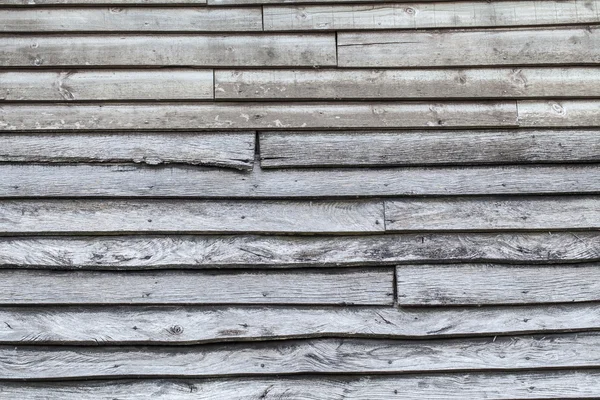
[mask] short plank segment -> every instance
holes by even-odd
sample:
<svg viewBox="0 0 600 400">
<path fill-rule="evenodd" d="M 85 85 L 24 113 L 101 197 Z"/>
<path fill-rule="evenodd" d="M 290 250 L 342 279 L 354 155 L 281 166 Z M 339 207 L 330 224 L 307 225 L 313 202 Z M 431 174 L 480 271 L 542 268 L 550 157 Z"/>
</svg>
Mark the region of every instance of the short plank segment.
<svg viewBox="0 0 600 400">
<path fill-rule="evenodd" d="M 352 30 L 448 28 L 497 27 L 596 23 L 600 22 L 600 0 L 571 0 L 565 1 L 547 0 L 545 1 L 518 1 L 484 2 L 467 1 L 457 2 L 429 2 L 383 3 L 374 7 L 370 5 L 325 5 L 303 6 L 266 6 L 264 10 L 265 30 L 271 31 L 320 30 Z"/>
<path fill-rule="evenodd" d="M 176 132 L 162 133 L 158 132 L 138 133 L 121 132 L 109 133 L 84 133 L 75 132 L 67 134 L 47 133 L 1 133 L 2 150 L 0 156 L 0 162 L 35 163 L 56 163 L 79 162 L 92 163 L 131 162 L 152 165 L 173 163 L 195 165 L 214 166 L 247 170 L 252 169 L 254 160 L 255 132 L 205 132 L 183 133 Z"/>
<path fill-rule="evenodd" d="M 401 306 L 454 305 L 524 304 L 600 301 L 600 265 L 596 263 L 591 264 L 547 266 L 484 264 L 436 265 L 402 266 L 397 268 L 398 301 Z"/>
<path fill-rule="evenodd" d="M 407 32 L 398 31 L 386 32 L 374 32 L 338 33 L 338 67 L 430 67 L 453 66 L 481 66 L 565 64 L 600 64 L 600 28 L 594 26 L 588 28 L 528 29 L 471 30 L 461 31 Z"/>
<path fill-rule="evenodd" d="M 260 140 L 261 168 L 312 167 L 418 166 L 433 165 L 506 164 L 537 163 L 591 162 L 600 162 L 600 130 L 537 130 L 508 130 L 398 131 L 322 131 L 300 132 L 296 131 L 276 132 L 260 132 Z"/>
<path fill-rule="evenodd" d="M 77 5 L 82 6 L 95 5 L 153 5 L 151 6 L 162 5 L 174 6 L 177 5 L 205 5 L 207 0 L 0 0 L 0 5 L 17 6 L 46 6 L 69 5 Z"/>
<path fill-rule="evenodd" d="M 108 305 L 119 304 L 331 304 L 390 305 L 393 301 L 393 274 L 391 269 L 372 268 L 367 270 L 293 271 L 216 272 L 212 271 L 98 272 L 70 272 L 30 270 L 5 270 L 0 272 L 0 303 L 7 305 L 27 305 L 46 304 L 50 305 L 99 304 Z"/>
<path fill-rule="evenodd" d="M 519 125 L 523 127 L 596 127 L 600 126 L 600 100 L 572 100 L 550 101 L 545 102 L 541 101 L 518 101 Z"/>
<path fill-rule="evenodd" d="M 600 229 L 600 200 L 599 196 L 573 197 L 537 197 L 499 198 L 449 198 L 423 199 L 402 199 L 385 201 L 385 219 L 386 231 L 394 232 L 403 231 L 461 231 L 534 230 L 552 231 L 559 230 Z"/>
<path fill-rule="evenodd" d="M 78 67 L 163 66 L 253 66 L 257 67 L 272 66 L 336 66 L 336 43 L 334 34 L 306 34 L 225 34 L 221 35 L 213 34 L 139 34 L 117 35 L 82 34 L 58 35 L 30 35 L 24 36 L 0 35 L 0 45 L 4 50 L 0 55 L 0 65 L 7 67 L 38 67 L 67 66 Z"/>
<path fill-rule="evenodd" d="M 249 268 L 264 267 L 300 267 L 371 266 L 425 263 L 456 262 L 553 263 L 564 263 L 600 261 L 600 232 L 591 232 L 435 234 L 396 234 L 361 236 L 313 237 L 293 236 L 182 236 L 62 237 L 0 237 L 0 267 L 64 269 L 135 269 L 243 267 Z"/>
<path fill-rule="evenodd" d="M 384 217 L 382 201 L 320 201 L 300 202 L 278 201 L 202 201 L 172 200 L 166 201 L 142 200 L 0 200 L 0 235 L 35 234 L 78 234 L 101 233 L 105 234 L 144 233 L 336 233 L 363 233 L 384 231 Z"/>
</svg>

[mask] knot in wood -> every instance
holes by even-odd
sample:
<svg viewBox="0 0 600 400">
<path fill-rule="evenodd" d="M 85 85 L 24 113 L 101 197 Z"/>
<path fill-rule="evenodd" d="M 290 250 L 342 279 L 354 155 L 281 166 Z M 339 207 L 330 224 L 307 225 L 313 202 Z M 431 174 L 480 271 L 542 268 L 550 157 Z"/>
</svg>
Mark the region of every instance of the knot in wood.
<svg viewBox="0 0 600 400">
<path fill-rule="evenodd" d="M 174 325 L 170 327 L 168 331 L 172 334 L 174 335 L 178 335 L 182 334 L 184 330 L 183 327 L 182 327 L 178 325 Z"/>
</svg>

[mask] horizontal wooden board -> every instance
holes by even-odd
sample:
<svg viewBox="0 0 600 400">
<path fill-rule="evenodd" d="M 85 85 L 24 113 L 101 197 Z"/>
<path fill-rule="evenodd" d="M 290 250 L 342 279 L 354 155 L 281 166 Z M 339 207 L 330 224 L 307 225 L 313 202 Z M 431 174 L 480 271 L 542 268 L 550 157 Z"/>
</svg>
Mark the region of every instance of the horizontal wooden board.
<svg viewBox="0 0 600 400">
<path fill-rule="evenodd" d="M 276 375 L 318 373 L 407 373 L 433 371 L 511 370 L 546 368 L 580 368 L 600 366 L 600 334 L 574 334 L 538 337 L 499 337 L 495 338 L 411 341 L 337 339 L 216 345 L 206 345 L 199 347 L 168 347 L 146 348 L 111 347 L 106 348 L 84 347 L 73 348 L 15 347 L 0 347 L 0 373 L 6 380 L 29 379 L 52 379 L 130 377 L 205 377 L 243 375 Z"/>
<path fill-rule="evenodd" d="M 242 34 L 188 34 L 184 35 L 170 34 L 133 34 L 123 35 L 73 34 L 67 36 L 59 35 L 0 35 L 0 45 L 4 50 L 0 55 L 0 65 L 7 67 L 34 67 L 71 66 L 75 67 L 166 66 L 312 66 L 320 65 L 327 66 L 336 65 L 336 43 L 334 34 L 307 34 L 260 34 L 256 35 Z"/>
<path fill-rule="evenodd" d="M 447 198 L 425 199 L 402 199 L 385 201 L 385 231 L 456 231 L 537 230 L 550 231 L 561 230 L 600 229 L 600 196 L 574 197 L 576 196 L 544 197 L 498 198 Z"/>
<path fill-rule="evenodd" d="M 220 272 L 206 271 L 104 272 L 17 270 L 4 270 L 0 272 L 0 303 L 14 305 L 55 304 L 282 304 L 347 304 L 378 305 L 393 304 L 393 274 L 391 269 L 372 269 L 367 270 L 287 271 Z"/>
<path fill-rule="evenodd" d="M 205 7 L 191 8 L 160 8 L 152 7 L 136 8 L 122 7 L 100 8 L 58 8 L 19 8 L 3 10 L 0 14 L 0 32 L 108 32 L 112 31 L 129 32 L 157 32 L 161 31 L 204 32 L 227 31 L 227 32 L 262 31 L 262 13 L 260 7 L 247 8 L 209 8 Z"/>
<path fill-rule="evenodd" d="M 550 263 L 600 261 L 600 232 L 521 233 L 423 234 L 396 234 L 361 236 L 314 237 L 292 236 L 177 236 L 67 237 L 0 237 L 0 267 L 66 269 L 136 269 L 243 267 L 302 267 L 369 266 L 441 262 L 471 262 Z"/>
<path fill-rule="evenodd" d="M 357 166 L 412 166 L 435 165 L 547 163 L 580 162 L 600 162 L 600 130 L 541 130 L 515 130 L 393 131 L 312 131 L 260 132 L 260 160 L 262 168 Z"/>
<path fill-rule="evenodd" d="M 200 100 L 213 98 L 213 70 L 185 69 L 161 69 L 159 70 L 74 70 L 52 71 L 0 71 L 0 100 L 11 101 L 70 101 L 109 100 Z"/>
<path fill-rule="evenodd" d="M 593 264 L 545 266 L 486 264 L 434 265 L 402 266 L 397 268 L 398 301 L 400 305 L 463 305 L 551 303 L 596 301 L 600 299 L 600 264 Z"/>
<path fill-rule="evenodd" d="M 544 102 L 540 101 L 518 101 L 519 119 L 519 125 L 525 127 L 563 127 L 567 126 L 576 127 L 583 127 L 600 126 L 600 100 L 573 100 L 551 101 Z"/>
<path fill-rule="evenodd" d="M 300 202 L 278 201 L 209 201 L 175 200 L 164 201 L 150 200 L 0 200 L 0 235 L 33 234 L 80 234 L 101 233 L 105 234 L 146 233 L 353 233 L 381 232 L 385 230 L 383 203 L 379 201 L 312 201 Z"/>
<path fill-rule="evenodd" d="M 131 129 L 135 130 L 252 129 L 355 128 L 500 127 L 517 127 L 517 110 L 515 101 L 504 102 L 467 103 L 459 102 L 435 103 L 413 102 L 333 103 L 308 102 L 298 103 L 233 103 L 85 104 L 72 105 L 58 104 L 12 104 L 0 105 L 0 130 L 98 130 Z"/>
<path fill-rule="evenodd" d="M 450 99 L 483 98 L 600 97 L 600 68 L 592 67 L 524 67 L 511 68 L 428 69 L 425 73 L 422 69 L 356 69 L 278 70 L 272 69 L 250 70 L 215 70 L 215 95 L 217 99 L 401 99 Z M 501 4 L 484 2 L 483 4 Z"/>
<path fill-rule="evenodd" d="M 350 0 L 208 0 L 208 5 L 213 6 L 233 6 L 253 4 L 305 4 L 338 3 L 348 3 Z M 383 0 L 352 0 L 351 3 L 381 3 Z M 443 1 L 449 1 L 447 0 L 419 0 L 423 2 L 436 1 L 436 2 Z M 81 0 L 61 0 L 64 1 L 83 1 Z M 60 0 L 41 0 L 44 1 L 62 1 Z M 410 0 L 400 0 L 400 2 L 406 2 Z M 14 1 L 27 1 L 25 0 L 11 0 Z M 0 0 L 0 1 L 12 1 L 10 0 Z"/>
<path fill-rule="evenodd" d="M 0 162 L 37 163 L 85 162 L 89 163 L 132 162 L 153 165 L 171 163 L 214 166 L 247 170 L 252 169 L 254 158 L 255 136 L 254 132 L 206 132 L 184 133 L 173 132 L 165 133 L 156 132 L 138 133 L 125 132 L 105 133 L 84 133 L 75 132 L 67 134 L 47 133 L 0 133 L 2 148 Z"/>
<path fill-rule="evenodd" d="M 0 0 L 0 5 L 17 6 L 44 6 L 67 5 L 78 5 L 82 6 L 93 5 L 93 6 L 100 5 L 169 5 L 201 5 L 206 4 L 206 0 Z"/>
<path fill-rule="evenodd" d="M 600 22 L 600 0 L 576 0 L 560 1 L 556 0 L 532 1 L 518 1 L 490 2 L 463 1 L 459 2 L 423 2 L 383 3 L 376 6 L 368 5 L 327 5 L 275 7 L 267 5 L 264 9 L 265 30 L 353 30 L 447 28 L 491 27 L 564 24 L 595 23 Z"/>
<path fill-rule="evenodd" d="M 595 27 L 584 28 L 471 30 L 463 31 L 408 32 L 397 31 L 385 32 L 372 32 L 338 33 L 338 66 L 343 67 L 419 67 L 509 65 L 578 64 L 600 64 L 600 28 Z"/>
</svg>

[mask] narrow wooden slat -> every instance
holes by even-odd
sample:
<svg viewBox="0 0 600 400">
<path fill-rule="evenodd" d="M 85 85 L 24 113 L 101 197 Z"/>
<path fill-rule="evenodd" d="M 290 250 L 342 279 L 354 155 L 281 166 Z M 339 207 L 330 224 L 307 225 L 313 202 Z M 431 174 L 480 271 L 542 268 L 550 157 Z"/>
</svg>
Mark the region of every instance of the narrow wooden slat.
<svg viewBox="0 0 600 400">
<path fill-rule="evenodd" d="M 524 304 L 596 301 L 600 299 L 600 264 L 544 266 L 488 264 L 461 264 L 459 265 L 434 265 L 402 266 L 397 268 L 398 301 L 402 305 L 469 305 L 492 304 Z"/>
<path fill-rule="evenodd" d="M 299 202 L 273 201 L 198 201 L 177 200 L 161 201 L 149 200 L 0 200 L 0 235 L 31 234 L 78 234 L 101 233 L 107 234 L 144 233 L 351 233 L 384 232 L 384 215 L 382 201 L 321 201 Z"/>
<path fill-rule="evenodd" d="M 600 196 L 576 197 L 572 196 L 554 197 L 536 197 L 500 198 L 447 198 L 425 199 L 402 199 L 385 201 L 385 231 L 461 231 L 532 230 L 554 231 L 559 230 L 600 229 Z"/>
<path fill-rule="evenodd" d="M 260 132 L 260 143 L 261 164 L 262 168 L 357 166 L 405 166 L 483 164 L 506 164 L 562 162 L 600 162 L 600 130 L 572 130 L 528 130 L 416 131 L 364 131 Z"/>
<path fill-rule="evenodd" d="M 91 5 L 142 5 L 201 5 L 206 4 L 206 0 L 0 0 L 0 5 L 17 6 L 44 6 L 67 5 L 78 5 L 82 6 Z"/>
<path fill-rule="evenodd" d="M 348 270 L 276 272 L 207 272 L 192 271 L 120 272 L 77 272 L 7 270 L 0 271 L 0 303 L 14 305 L 57 304 L 270 304 L 347 304 L 378 305 L 393 304 L 393 272 L 389 269 L 372 269 L 366 270 Z"/>
<path fill-rule="evenodd" d="M 600 126 L 600 100 L 563 100 L 559 101 L 518 101 L 519 121 L 519 125 L 525 127 L 561 127 L 568 126 L 575 127 L 579 126 L 583 127 Z"/>
<path fill-rule="evenodd" d="M 267 5 L 274 4 L 306 4 L 339 3 L 348 3 L 350 0 L 208 0 L 208 5 L 213 6 L 235 6 L 253 4 L 263 4 Z M 351 3 L 381 3 L 383 0 L 352 0 Z M 451 1 L 453 0 L 419 0 L 423 2 L 430 2 Z M 401 0 L 398 2 L 411 2 L 408 0 Z M 64 1 L 83 1 L 81 0 L 61 0 Z M 41 0 L 44 1 L 62 1 L 60 0 Z M 14 1 L 27 1 L 25 0 L 11 0 Z M 12 1 L 10 0 L 0 0 L 0 1 Z"/>
<path fill-rule="evenodd" d="M 419 32 L 378 32 L 338 33 L 338 65 L 342 67 L 419 67 L 505 65 L 581 64 L 600 64 L 600 29 L 596 27 L 586 28 L 486 30 Z"/>
<path fill-rule="evenodd" d="M 77 67 L 126 66 L 295 66 L 336 65 L 335 34 L 309 34 L 272 34 L 266 35 L 232 34 L 189 34 L 185 35 L 167 34 L 140 34 L 116 35 L 72 34 L 68 36 L 56 35 L 30 35 L 24 36 L 0 35 L 0 46 L 4 49 L 0 56 L 0 65 L 5 67 L 72 66 Z"/>
<path fill-rule="evenodd" d="M 375 7 L 368 5 L 328 5 L 276 7 L 267 5 L 264 9 L 265 30 L 353 30 L 441 28 L 517 26 L 563 24 L 594 23 L 600 22 L 600 0 L 576 0 L 560 1 L 556 0 L 532 1 L 514 1 L 488 2 L 465 1 L 459 2 L 425 2 L 387 3 L 379 4 Z"/>
<path fill-rule="evenodd" d="M 89 163 L 132 162 L 153 165 L 169 163 L 216 166 L 247 170 L 253 168 L 255 132 L 160 133 L 156 132 L 140 133 L 117 132 L 113 133 L 82 133 L 74 132 L 68 134 L 46 133 L 1 133 L 0 138 L 2 145 L 0 162 L 39 163 L 84 162 Z"/>
</svg>

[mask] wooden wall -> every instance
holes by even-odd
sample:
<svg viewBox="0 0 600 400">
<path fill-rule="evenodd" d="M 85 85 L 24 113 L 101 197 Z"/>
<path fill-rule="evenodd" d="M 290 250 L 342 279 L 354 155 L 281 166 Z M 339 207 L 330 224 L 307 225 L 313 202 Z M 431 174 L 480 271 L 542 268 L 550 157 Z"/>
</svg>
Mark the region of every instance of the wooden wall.
<svg viewBox="0 0 600 400">
<path fill-rule="evenodd" d="M 210 400 L 565 399 L 600 399 L 600 0 L 405 1 L 347 0 L 0 0 L 0 398 L 31 400 Z"/>
</svg>

